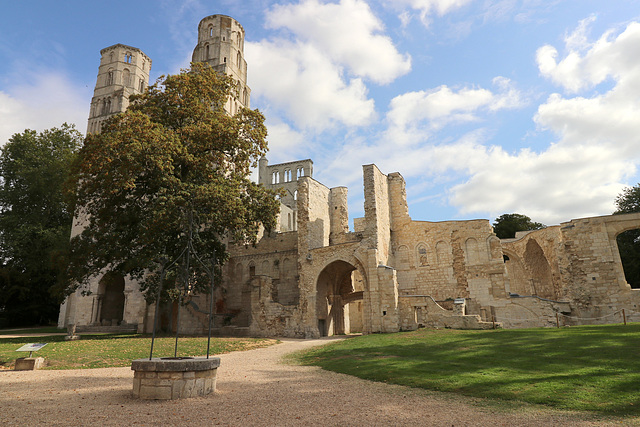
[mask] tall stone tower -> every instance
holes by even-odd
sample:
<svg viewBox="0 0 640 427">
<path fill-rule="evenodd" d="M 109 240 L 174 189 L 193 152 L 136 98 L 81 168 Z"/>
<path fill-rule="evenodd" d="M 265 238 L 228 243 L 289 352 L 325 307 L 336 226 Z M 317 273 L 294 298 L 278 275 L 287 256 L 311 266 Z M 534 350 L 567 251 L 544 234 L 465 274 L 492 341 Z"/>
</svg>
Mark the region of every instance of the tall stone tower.
<svg viewBox="0 0 640 427">
<path fill-rule="evenodd" d="M 87 129 L 87 133 L 99 133 L 103 121 L 117 113 L 124 112 L 129 104 L 129 96 L 143 92 L 149 83 L 149 72 L 151 68 L 151 59 L 140 50 L 133 47 L 121 44 L 117 44 L 100 50 L 101 57 L 97 80 L 91 105 Z"/>
<path fill-rule="evenodd" d="M 226 112 L 231 115 L 236 114 L 240 107 L 250 108 L 250 89 L 247 85 L 247 64 L 244 58 L 244 41 L 245 33 L 241 24 L 231 17 L 224 15 L 211 15 L 201 20 L 198 27 L 198 42 L 193 52 L 192 62 L 203 62 L 207 63 L 220 73 L 231 76 L 237 84 L 233 92 L 225 107 Z"/>
</svg>

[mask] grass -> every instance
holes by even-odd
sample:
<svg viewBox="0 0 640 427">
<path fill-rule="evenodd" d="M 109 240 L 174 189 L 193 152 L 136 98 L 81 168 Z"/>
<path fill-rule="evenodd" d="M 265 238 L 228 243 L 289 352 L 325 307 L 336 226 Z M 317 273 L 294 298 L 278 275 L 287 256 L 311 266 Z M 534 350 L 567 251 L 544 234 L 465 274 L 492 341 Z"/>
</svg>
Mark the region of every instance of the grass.
<svg viewBox="0 0 640 427">
<path fill-rule="evenodd" d="M 413 332 L 367 335 L 308 350 L 295 356 L 302 364 L 319 366 L 325 369 L 366 379 L 470 396 L 542 404 L 561 409 L 585 411 L 611 415 L 640 415 L 640 324 L 571 327 L 559 329 L 534 329 L 471 331 L 421 329 Z"/>
<path fill-rule="evenodd" d="M 11 368 L 18 357 L 26 357 L 30 354 L 14 351 L 24 344 L 38 342 L 48 342 L 47 346 L 32 355 L 45 358 L 46 365 L 45 369 L 76 369 L 130 366 L 132 360 L 149 356 L 151 339 L 150 335 L 130 334 L 110 334 L 94 335 L 82 334 L 81 340 L 65 341 L 63 336 L 52 336 L 17 338 L 0 338 L 0 368 Z M 245 338 L 217 338 L 212 338 L 210 351 L 212 355 L 263 347 L 276 343 L 277 340 Z M 178 341 L 178 356 L 206 356 L 207 337 L 180 337 Z M 157 337 L 154 344 L 154 357 L 172 357 L 174 354 L 175 336 Z"/>
</svg>

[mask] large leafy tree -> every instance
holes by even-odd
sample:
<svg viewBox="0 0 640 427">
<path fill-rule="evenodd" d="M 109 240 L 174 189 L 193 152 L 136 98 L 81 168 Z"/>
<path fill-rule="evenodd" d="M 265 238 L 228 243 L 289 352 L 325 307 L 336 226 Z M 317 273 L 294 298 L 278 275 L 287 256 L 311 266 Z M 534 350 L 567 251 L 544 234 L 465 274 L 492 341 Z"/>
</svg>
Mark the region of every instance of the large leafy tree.
<svg viewBox="0 0 640 427">
<path fill-rule="evenodd" d="M 60 273 L 59 256 L 65 249 L 69 241 L 73 209 L 63 199 L 63 185 L 69 174 L 71 164 L 82 144 L 82 135 L 72 126 L 65 124 L 60 127 L 40 132 L 29 130 L 14 135 L 2 148 L 0 155 L 0 260 L 0 325 L 17 325 L 44 324 L 56 319 L 60 301 L 49 293 Z"/>
<path fill-rule="evenodd" d="M 617 242 L 619 251 L 625 274 L 625 278 L 632 288 L 640 288 L 640 230 L 634 229 L 623 232 L 617 236 Z M 615 202 L 617 208 L 614 214 L 633 213 L 640 212 L 640 183 L 635 186 L 628 187 L 620 194 L 616 197 Z"/>
<path fill-rule="evenodd" d="M 188 251 L 195 251 L 201 259 L 210 257 L 214 250 L 220 259 L 225 260 L 225 239 L 243 242 L 255 242 L 261 223 L 268 230 L 275 225 L 278 208 L 276 194 L 249 180 L 251 170 L 267 149 L 265 119 L 258 110 L 243 109 L 233 116 L 225 113 L 224 106 L 230 96 L 234 96 L 232 79 L 217 73 L 207 65 L 194 63 L 191 68 L 177 75 L 163 76 L 143 94 L 133 97 L 129 109 L 104 123 L 100 134 L 88 135 L 74 170 L 73 184 L 82 232 L 72 238 L 68 274 L 68 293 L 100 272 L 110 271 L 140 279 L 143 292 L 157 281 L 158 263 L 162 259 L 170 261 L 183 259 L 188 239 L 194 244 Z M 189 274 L 195 287 L 205 288 L 208 284 L 200 263 L 194 258 Z M 153 292 L 146 295 L 153 300 Z"/>
<path fill-rule="evenodd" d="M 514 238 L 517 231 L 522 231 L 542 229 L 546 227 L 544 224 L 532 221 L 528 216 L 516 213 L 509 214 L 504 214 L 497 218 L 496 219 L 493 224 L 494 233 L 500 238 Z"/>
</svg>

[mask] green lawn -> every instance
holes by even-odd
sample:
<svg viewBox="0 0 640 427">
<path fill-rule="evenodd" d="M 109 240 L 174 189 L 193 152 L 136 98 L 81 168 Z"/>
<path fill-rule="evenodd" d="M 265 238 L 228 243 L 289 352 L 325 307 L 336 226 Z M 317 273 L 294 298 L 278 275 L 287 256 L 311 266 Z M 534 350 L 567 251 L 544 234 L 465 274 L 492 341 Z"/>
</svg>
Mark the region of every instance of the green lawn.
<svg viewBox="0 0 640 427">
<path fill-rule="evenodd" d="M 367 379 L 471 396 L 521 401 L 566 409 L 591 411 L 603 414 L 640 415 L 640 324 L 622 325 L 585 326 L 556 329 L 531 329 L 472 331 L 422 329 L 414 332 L 368 335 L 338 342 L 297 354 L 296 358 L 302 363 Z"/>
<path fill-rule="evenodd" d="M 132 360 L 149 356 L 151 339 L 150 335 L 141 335 L 137 334 L 121 335 L 114 334 L 104 335 L 91 335 L 83 334 L 80 340 L 72 341 L 65 341 L 63 336 L 50 336 L 19 338 L 0 338 L 0 367 L 11 368 L 18 357 L 27 357 L 29 353 L 16 352 L 23 344 L 39 342 L 49 344 L 32 355 L 45 358 L 46 365 L 45 369 L 75 369 L 130 366 Z M 266 346 L 276 343 L 277 340 L 245 338 L 212 338 L 210 353 L 212 355 Z M 207 337 L 180 337 L 178 343 L 178 356 L 206 356 Z M 172 357 L 174 354 L 175 336 L 156 338 L 154 346 L 154 357 Z"/>
</svg>

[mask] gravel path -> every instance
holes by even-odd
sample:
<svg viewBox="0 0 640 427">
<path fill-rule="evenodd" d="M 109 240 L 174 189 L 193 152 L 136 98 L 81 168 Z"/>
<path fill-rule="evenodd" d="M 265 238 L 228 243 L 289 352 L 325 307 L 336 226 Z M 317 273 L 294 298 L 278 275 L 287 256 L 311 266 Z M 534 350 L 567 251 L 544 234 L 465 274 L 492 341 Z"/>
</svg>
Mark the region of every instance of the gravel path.
<svg viewBox="0 0 640 427">
<path fill-rule="evenodd" d="M 282 343 L 270 347 L 221 355 L 217 392 L 208 396 L 175 401 L 150 401 L 134 400 L 131 395 L 133 373 L 129 368 L 113 368 L 61 371 L 0 371 L 0 425 L 93 425 L 133 425 L 158 426 L 162 425 L 303 426 L 382 426 L 401 425 L 424 426 L 543 426 L 557 425 L 586 426 L 607 425 L 603 420 L 590 420 L 583 415 L 543 410 L 537 407 L 526 407 L 511 411 L 484 405 L 478 400 L 371 382 L 310 367 L 286 365 L 281 362 L 281 357 L 289 352 L 325 343 L 327 340 L 302 340 L 284 339 Z"/>
</svg>

